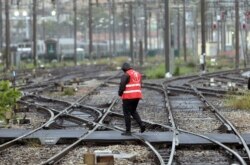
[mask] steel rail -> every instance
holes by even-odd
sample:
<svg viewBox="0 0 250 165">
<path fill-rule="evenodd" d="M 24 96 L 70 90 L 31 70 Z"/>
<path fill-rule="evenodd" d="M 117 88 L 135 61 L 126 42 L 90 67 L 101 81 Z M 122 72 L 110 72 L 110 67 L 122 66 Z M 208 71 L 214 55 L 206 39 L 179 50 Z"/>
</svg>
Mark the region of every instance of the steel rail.
<svg viewBox="0 0 250 165">
<path fill-rule="evenodd" d="M 66 114 L 68 114 L 72 112 L 73 111 L 77 110 L 82 111 L 81 109 L 85 108 L 84 111 L 84 112 L 91 113 L 89 114 L 94 113 L 95 113 L 96 117 L 97 115 L 96 120 L 98 120 L 102 115 L 102 113 L 95 107 L 85 105 L 75 104 L 76 105 L 67 111 L 63 113 Z M 38 99 L 42 99 L 49 102 L 50 101 L 54 101 L 59 102 L 63 104 L 67 107 L 67 105 L 71 105 L 71 103 L 66 101 L 64 101 L 57 99 L 52 99 L 47 97 L 41 96 L 38 97 L 34 95 L 29 95 L 25 97 L 32 97 Z M 42 107 L 45 107 L 53 111 L 56 111 L 57 113 L 57 114 L 61 112 L 60 110 L 56 110 L 52 108 L 46 106 L 38 103 L 33 103 L 35 105 L 38 105 Z M 33 104 L 31 103 L 29 103 L 29 104 Z M 80 109 L 75 109 L 78 108 Z M 73 114 L 72 116 L 74 116 Z"/>
<path fill-rule="evenodd" d="M 165 125 L 158 123 L 153 122 L 144 120 L 142 120 L 142 121 L 144 124 L 149 125 L 153 127 L 156 126 L 161 127 L 165 129 L 167 129 L 173 131 L 174 131 L 173 127 L 166 125 Z M 122 114 L 114 112 L 110 112 L 109 116 L 114 116 L 120 118 L 124 120 L 124 116 Z M 117 126 L 113 126 L 116 128 L 122 131 L 125 131 L 123 129 Z"/>
<path fill-rule="evenodd" d="M 98 126 L 103 126 L 102 122 L 107 115 L 108 115 L 109 111 L 113 106 L 116 102 L 118 98 L 117 98 L 113 100 L 112 103 L 108 109 L 102 117 L 99 122 L 95 124 L 94 128 L 85 133 L 85 135 L 84 135 L 76 141 L 64 149 L 60 152 L 50 158 L 44 162 L 43 161 L 41 165 L 53 164 L 55 163 L 65 156 L 68 152 L 82 141 L 85 139 L 95 131 L 100 127 Z"/>
<path fill-rule="evenodd" d="M 181 86 L 168 86 L 168 90 L 171 91 L 181 92 L 186 93 L 190 93 L 195 94 L 195 92 L 189 88 Z M 215 91 L 207 89 L 209 90 L 207 91 L 200 91 L 205 95 L 214 96 L 218 97 L 222 97 L 224 95 L 217 93 L 215 93 Z M 203 88 L 203 90 L 208 90 L 205 88 Z"/>
<path fill-rule="evenodd" d="M 216 140 L 211 138 L 204 135 L 199 134 L 188 131 L 182 130 L 183 129 L 178 129 L 178 131 L 186 133 L 197 136 L 210 141 L 211 142 L 216 144 L 222 147 L 231 153 L 240 161 L 241 165 L 247 165 L 247 164 L 241 156 L 235 151 L 225 145 L 220 142 Z"/>
<path fill-rule="evenodd" d="M 166 164 L 171 165 L 173 162 L 174 156 L 176 148 L 176 147 L 178 144 L 178 131 L 176 131 L 176 126 L 174 120 L 173 115 L 171 111 L 169 102 L 168 97 L 168 95 L 166 91 L 167 91 L 164 85 L 162 84 L 164 83 L 160 84 L 151 84 L 153 83 L 149 84 L 145 83 L 144 87 L 150 88 L 155 90 L 159 90 L 164 93 L 163 94 L 165 99 L 165 106 L 168 113 L 170 124 L 171 122 L 171 126 L 173 129 L 172 128 L 173 134 L 173 138 L 172 142 L 171 151 L 169 156 L 168 163 Z"/>
<path fill-rule="evenodd" d="M 0 145 L 0 151 L 1 151 L 7 148 L 15 142 L 24 138 L 25 137 L 26 137 L 34 133 L 43 128 L 48 128 L 50 124 L 52 124 L 55 120 L 55 119 L 64 114 L 67 113 L 68 110 L 72 108 L 80 102 L 87 96 L 88 96 L 88 94 L 93 92 L 95 90 L 100 86 L 103 84 L 104 84 L 109 81 L 109 80 L 117 75 L 117 74 L 114 75 L 106 79 L 103 83 L 99 84 L 100 85 L 90 91 L 89 93 L 83 96 L 70 105 L 66 108 L 64 110 L 60 111 L 60 113 L 52 117 L 45 123 L 39 127 L 23 135 L 19 136 L 19 137 L 5 143 Z"/>
<path fill-rule="evenodd" d="M 47 123 L 54 119 L 53 111 L 52 113 L 51 110 L 48 109 L 48 111 L 51 115 L 49 120 L 44 124 L 37 128 L 33 130 L 32 130 L 29 132 L 14 139 L 5 143 L 0 145 L 0 151 L 2 151 L 7 148 L 9 147 L 16 142 L 24 138 L 25 137 L 26 137 L 34 133 L 43 128 L 46 124 Z M 47 108 L 41 107 L 39 108 L 43 108 L 45 109 Z"/>
<path fill-rule="evenodd" d="M 107 116 L 107 115 L 114 114 L 118 116 L 122 116 L 122 115 L 110 111 L 112 106 L 113 106 L 114 102 L 113 102 L 109 109 L 107 109 L 107 110 L 100 120 L 96 125 L 96 127 L 92 130 L 90 132 L 80 139 L 73 144 L 64 149 L 61 153 L 59 153 L 51 158 L 45 162 L 42 163 L 45 164 L 52 164 L 58 161 L 65 155 L 69 152 L 69 150 L 76 146 L 77 144 L 83 140 L 97 129 L 98 128 L 95 128 L 100 126 L 113 130 L 117 131 L 117 129 L 115 129 L 112 127 L 106 126 L 108 125 L 103 124 L 104 120 Z M 165 164 L 162 157 L 161 156 L 157 150 L 147 141 L 146 141 L 142 138 L 138 136 L 134 135 L 131 136 L 133 136 L 137 139 L 141 141 L 145 144 L 154 152 L 158 159 L 161 164 L 161 165 Z M 166 125 L 160 125 L 163 127 L 168 129 L 173 130 L 172 127 L 164 126 Z M 151 124 L 159 125 L 160 124 L 150 123 Z M 164 92 L 164 90 L 160 89 L 160 90 Z M 175 143 L 173 143 L 174 145 L 172 146 L 175 146 Z M 169 156 L 172 157 L 172 154 Z M 146 122 L 148 121 L 144 121 L 142 122 Z M 115 103 L 117 100 L 116 98 L 116 100 Z M 157 89 L 159 89 L 158 87 Z M 169 164 L 171 164 L 170 162 Z"/>
<path fill-rule="evenodd" d="M 133 134 L 132 135 L 132 136 L 143 142 L 145 144 L 152 150 L 157 157 L 159 161 L 160 165 L 165 165 L 164 159 L 162 157 L 155 147 L 148 141 L 137 135 Z"/>
<path fill-rule="evenodd" d="M 209 102 L 206 99 L 195 87 L 191 85 L 192 89 L 194 89 L 203 101 L 215 112 L 216 116 L 218 116 L 218 118 L 229 126 L 233 131 L 235 135 L 237 135 L 245 149 L 247 153 L 249 159 L 250 161 L 250 151 L 248 146 L 245 140 L 233 125 L 231 122 L 221 115 L 218 109 Z"/>
<path fill-rule="evenodd" d="M 171 124 L 174 130 L 173 133 L 173 137 L 171 150 L 170 157 L 168 163 L 168 165 L 171 165 L 173 161 L 175 152 L 176 151 L 176 147 L 179 143 L 178 144 L 179 139 L 178 141 L 178 136 L 179 132 L 177 131 L 175 122 L 172 112 L 169 99 L 167 91 L 168 91 L 168 86 L 166 87 L 163 82 L 162 85 L 161 83 L 163 89 L 164 89 L 165 100 L 166 106 L 168 111 Z"/>
<path fill-rule="evenodd" d="M 95 121 L 91 121 L 91 120 L 85 118 L 85 119 L 78 117 L 69 113 L 72 111 L 74 111 L 75 106 L 74 108 L 70 109 L 70 111 L 68 111 L 62 114 L 61 116 L 67 118 L 65 117 L 69 117 L 80 121 L 89 125 L 95 125 Z M 61 111 L 46 107 L 43 105 L 41 105 L 37 103 L 32 103 L 21 101 L 24 103 L 28 105 L 35 106 L 43 108 L 45 108 L 51 111 L 54 117 L 54 113 L 58 114 L 58 113 L 62 112 Z M 98 108 L 93 107 L 89 106 L 82 105 L 78 105 L 78 108 L 83 108 L 92 109 L 90 110 L 94 111 L 99 114 L 97 119 L 95 120 L 99 120 L 99 119 L 102 114 L 103 113 L 99 112 Z"/>
<path fill-rule="evenodd" d="M 176 149 L 176 145 L 178 145 L 178 135 L 179 133 L 177 128 L 176 127 L 175 123 L 174 118 L 171 111 L 170 100 L 169 102 L 167 91 L 171 90 L 169 88 L 170 82 L 175 82 L 173 81 L 180 80 L 191 79 L 191 80 L 197 77 L 201 78 L 201 75 L 189 75 L 191 76 L 179 77 L 170 79 L 163 82 L 162 83 L 161 85 L 165 92 L 166 105 L 168 109 L 170 118 L 170 122 L 171 122 L 173 127 L 175 131 L 174 132 L 173 141 L 171 151 L 171 156 L 169 160 L 168 165 L 171 165 L 173 160 L 175 151 Z M 214 75 L 214 73 L 209 73 L 204 74 L 207 75 Z M 224 73 L 233 72 L 231 71 L 223 71 L 223 72 Z M 181 83 L 184 85 L 185 85 L 185 83 Z M 218 73 L 221 74 L 222 72 L 220 72 Z M 233 71 L 234 73 L 235 71 L 235 70 Z M 215 74 L 219 74 L 217 73 L 215 73 Z"/>
<path fill-rule="evenodd" d="M 62 114 L 65 113 L 69 112 L 67 111 L 69 110 L 74 107 L 74 106 L 79 104 L 86 96 L 88 96 L 96 90 L 96 89 L 110 81 L 110 79 L 114 78 L 115 77 L 121 73 L 119 71 L 118 73 L 113 75 L 114 76 L 109 77 L 106 79 L 95 88 L 93 89 L 85 95 L 80 98 L 73 103 L 68 107 L 55 116 L 55 118 L 56 118 Z M 52 121 L 45 126 L 45 127 L 49 127 L 49 125 L 53 123 L 53 121 Z"/>
<path fill-rule="evenodd" d="M 164 85 L 163 86 L 163 82 L 160 86 L 157 84 L 147 84 L 146 82 L 145 87 L 150 88 L 156 90 L 161 90 L 159 91 L 163 92 L 165 100 L 165 106 L 168 113 L 170 124 L 171 122 L 171 126 L 173 129 L 172 128 L 173 133 L 173 137 L 171 149 L 170 155 L 168 161 L 168 165 L 171 165 L 173 162 L 175 152 L 176 148 L 176 147 L 178 144 L 178 131 L 176 131 L 176 126 L 174 120 L 173 115 L 171 111 L 169 102 L 168 97 L 168 95 L 166 91 L 167 91 Z"/>
</svg>

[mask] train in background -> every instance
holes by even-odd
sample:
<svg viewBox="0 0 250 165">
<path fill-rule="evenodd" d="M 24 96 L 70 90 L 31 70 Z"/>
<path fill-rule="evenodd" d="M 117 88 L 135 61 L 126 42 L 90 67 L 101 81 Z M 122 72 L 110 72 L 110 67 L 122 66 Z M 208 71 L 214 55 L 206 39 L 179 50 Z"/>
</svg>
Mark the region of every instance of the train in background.
<svg viewBox="0 0 250 165">
<path fill-rule="evenodd" d="M 59 40 L 54 39 L 42 40 L 37 40 L 37 44 L 36 49 L 38 59 L 52 60 L 57 59 L 55 60 L 69 59 L 73 59 L 74 55 L 74 40 L 72 39 L 64 38 L 62 39 L 57 39 Z M 32 48 L 33 42 L 29 41 L 23 41 L 25 42 L 18 43 L 17 46 L 17 53 L 20 57 L 22 59 L 31 59 L 32 57 Z M 85 55 L 85 51 L 83 47 L 78 42 L 77 47 L 77 55 L 80 61 L 83 59 Z"/>
<path fill-rule="evenodd" d="M 58 60 L 67 59 L 73 59 L 74 57 L 74 39 L 72 38 L 61 38 L 59 39 L 50 39 L 43 41 L 45 40 L 37 40 L 37 55 L 38 59 L 52 60 L 54 59 Z M 100 41 L 98 42 L 93 42 L 92 54 L 91 55 L 93 58 L 97 58 L 106 57 L 110 56 L 113 49 L 113 45 L 112 41 L 110 46 L 108 41 Z M 19 43 L 17 45 L 17 52 L 20 56 L 21 59 L 28 59 L 32 58 L 32 42 L 28 41 L 23 41 L 25 42 Z M 81 60 L 85 58 L 90 58 L 89 51 L 89 42 L 77 41 L 77 59 Z M 129 46 L 128 42 L 124 47 L 124 43 L 122 42 L 117 41 L 116 44 L 116 54 L 114 55 L 128 55 L 129 53 Z"/>
</svg>

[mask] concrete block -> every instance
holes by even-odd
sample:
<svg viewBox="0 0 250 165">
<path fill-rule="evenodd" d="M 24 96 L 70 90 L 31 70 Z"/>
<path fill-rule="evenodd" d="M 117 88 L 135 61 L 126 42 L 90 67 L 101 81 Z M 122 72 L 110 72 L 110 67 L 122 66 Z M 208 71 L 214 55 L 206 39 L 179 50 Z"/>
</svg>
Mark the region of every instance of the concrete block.
<svg viewBox="0 0 250 165">
<path fill-rule="evenodd" d="M 91 153 L 84 153 L 84 163 L 88 165 L 95 165 L 95 154 Z"/>
</svg>

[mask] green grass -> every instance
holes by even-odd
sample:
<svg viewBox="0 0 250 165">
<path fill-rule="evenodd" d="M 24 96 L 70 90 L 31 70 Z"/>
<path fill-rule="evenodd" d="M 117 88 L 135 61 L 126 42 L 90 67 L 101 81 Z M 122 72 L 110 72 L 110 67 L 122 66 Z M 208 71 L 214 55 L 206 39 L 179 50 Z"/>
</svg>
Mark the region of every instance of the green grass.
<svg viewBox="0 0 250 165">
<path fill-rule="evenodd" d="M 151 67 L 148 69 L 146 69 L 145 74 L 147 78 L 152 79 L 164 78 L 165 74 L 165 65 L 163 64 L 158 65 L 160 66 Z"/>
<path fill-rule="evenodd" d="M 163 63 L 162 60 L 160 62 L 158 57 L 158 59 L 153 59 L 152 58 L 148 59 L 152 62 L 152 60 L 154 65 L 150 64 L 152 65 L 147 66 L 147 68 L 145 72 L 146 77 L 149 79 L 153 79 L 164 78 L 165 76 L 165 63 Z M 198 70 L 194 62 L 188 62 L 185 66 L 182 62 L 178 61 L 180 59 L 177 59 L 173 73 L 173 77 L 174 76 L 188 75 L 193 74 L 198 72 Z"/>
<path fill-rule="evenodd" d="M 248 91 L 243 94 L 241 95 L 231 95 L 224 98 L 224 100 L 223 100 L 225 105 L 233 108 L 234 109 L 246 110 L 250 110 L 250 92 Z"/>
<path fill-rule="evenodd" d="M 178 76 L 194 74 L 200 72 L 199 57 L 190 54 L 187 57 L 187 62 L 184 62 L 183 56 L 175 57 L 174 61 L 173 76 Z M 152 78 L 164 78 L 165 74 L 165 55 L 156 55 L 154 56 L 147 56 L 144 60 L 144 64 L 142 67 L 146 69 L 145 73 L 147 77 Z M 76 65 L 86 65 L 101 64 L 105 64 L 109 65 L 111 69 L 117 69 L 125 62 L 130 62 L 131 60 L 129 56 L 118 56 L 110 58 L 101 58 L 93 60 L 87 59 L 83 59 L 82 61 L 78 61 Z M 217 65 L 212 65 L 210 61 L 211 56 L 206 58 L 206 70 L 209 72 L 228 69 L 233 69 L 235 64 L 232 58 L 225 57 L 219 56 L 217 59 Z M 64 67 L 74 66 L 73 60 L 65 60 L 62 62 L 56 61 L 50 62 L 39 59 L 37 62 L 37 69 L 42 63 L 45 68 L 49 68 Z M 35 68 L 32 60 L 22 60 L 20 63 L 19 68 L 12 67 L 9 71 L 4 73 L 0 73 L 0 77 L 7 74 L 11 74 L 10 70 L 25 69 L 31 69 Z M 135 63 L 134 67 L 139 66 L 138 59 L 135 59 Z M 3 64 L 0 64 L 0 69 L 3 69 Z"/>
<path fill-rule="evenodd" d="M 63 95 L 73 96 L 75 93 L 75 89 L 73 88 L 66 88 L 63 93 Z"/>
</svg>

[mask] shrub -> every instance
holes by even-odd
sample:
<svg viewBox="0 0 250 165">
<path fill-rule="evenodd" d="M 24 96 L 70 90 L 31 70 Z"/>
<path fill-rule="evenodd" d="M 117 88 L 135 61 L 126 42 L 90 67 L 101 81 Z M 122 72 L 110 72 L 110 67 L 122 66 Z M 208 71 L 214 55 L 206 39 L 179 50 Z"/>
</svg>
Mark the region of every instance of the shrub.
<svg viewBox="0 0 250 165">
<path fill-rule="evenodd" d="M 74 88 L 66 88 L 64 91 L 63 95 L 67 95 L 71 96 L 75 94 L 75 92 Z"/>
<path fill-rule="evenodd" d="M 153 68 L 147 69 L 145 73 L 147 77 L 147 78 L 151 79 L 160 78 L 164 78 L 165 74 L 165 69 L 163 64 L 160 64 L 162 65 Z"/>
<path fill-rule="evenodd" d="M 175 68 L 173 75 L 175 76 L 179 76 L 180 74 L 180 67 L 178 66 L 176 67 Z"/>
<path fill-rule="evenodd" d="M 194 61 L 190 61 L 187 63 L 187 67 L 194 68 L 196 67 L 196 63 Z"/>
<path fill-rule="evenodd" d="M 7 111 L 11 111 L 15 104 L 16 104 L 16 100 L 20 98 L 21 94 L 22 93 L 18 90 L 13 88 L 12 89 L 9 81 L 0 81 L 0 116 L 3 117 L 4 117 L 4 115 Z"/>
</svg>

